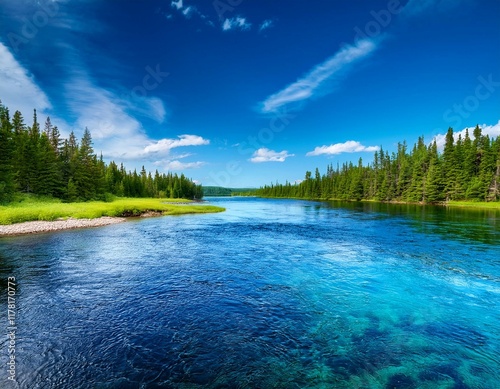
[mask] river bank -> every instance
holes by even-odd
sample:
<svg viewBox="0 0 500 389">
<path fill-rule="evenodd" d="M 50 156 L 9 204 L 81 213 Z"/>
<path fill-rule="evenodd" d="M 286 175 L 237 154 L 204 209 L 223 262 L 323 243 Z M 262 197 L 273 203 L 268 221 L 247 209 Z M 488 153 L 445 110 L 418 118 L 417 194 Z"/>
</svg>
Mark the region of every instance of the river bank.
<svg viewBox="0 0 500 389">
<path fill-rule="evenodd" d="M 125 221 L 127 218 L 119 217 L 99 217 L 101 218 L 89 219 L 74 219 L 72 218 L 64 220 L 46 221 L 33 221 L 18 223 L 10 225 L 0 225 L 0 236 L 7 236 L 31 234 L 58 231 L 81 228 L 97 227 L 120 223 Z"/>
<path fill-rule="evenodd" d="M 62 230 L 76 228 L 94 227 L 117 223 L 124 221 L 126 217 L 144 217 L 222 212 L 225 208 L 191 202 L 181 199 L 122 198 L 109 202 L 96 201 L 80 203 L 63 203 L 57 200 L 49 200 L 31 199 L 0 207 L 0 235 L 13 235 Z"/>
</svg>

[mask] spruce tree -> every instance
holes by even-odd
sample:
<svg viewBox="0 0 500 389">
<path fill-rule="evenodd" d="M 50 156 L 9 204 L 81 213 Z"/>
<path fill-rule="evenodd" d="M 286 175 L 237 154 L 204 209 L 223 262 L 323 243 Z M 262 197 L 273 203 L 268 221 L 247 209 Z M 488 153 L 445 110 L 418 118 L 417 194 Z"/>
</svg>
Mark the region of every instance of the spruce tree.
<svg viewBox="0 0 500 389">
<path fill-rule="evenodd" d="M 74 163 L 74 170 L 73 179 L 78 191 L 79 195 L 82 199 L 87 200 L 94 198 L 96 194 L 96 183 L 97 172 L 95 155 L 93 153 L 92 140 L 90 132 L 86 127 L 83 136 L 75 156 Z"/>
<path fill-rule="evenodd" d="M 20 180 L 21 190 L 27 193 L 36 193 L 36 190 L 39 173 L 39 168 L 40 164 L 38 159 L 39 155 L 38 150 L 40 138 L 40 131 L 37 119 L 37 114 L 35 108 L 33 118 L 33 122 L 32 126 L 28 128 L 28 135 L 25 142 L 23 143 L 23 147 L 21 151 L 23 164 L 22 181 Z"/>
<path fill-rule="evenodd" d="M 41 135 L 38 147 L 38 155 L 37 159 L 39 164 L 38 169 L 38 175 L 35 188 L 35 193 L 42 195 L 58 197 L 62 197 L 64 193 L 62 174 L 58 157 L 55 151 L 52 147 L 49 139 L 46 133 L 41 134 Z"/>
<path fill-rule="evenodd" d="M 12 126 L 10 122 L 9 111 L 0 101 L 0 203 L 7 202 L 11 200 L 15 190 L 14 179 L 13 161 L 14 145 Z"/>
<path fill-rule="evenodd" d="M 430 158 L 429 163 L 429 168 L 427 172 L 425 196 L 425 200 L 428 202 L 434 202 L 441 201 L 445 199 L 444 190 L 444 182 L 442 174 L 441 162 L 438 155 L 436 141 L 434 141 L 431 146 L 429 153 Z"/>
</svg>

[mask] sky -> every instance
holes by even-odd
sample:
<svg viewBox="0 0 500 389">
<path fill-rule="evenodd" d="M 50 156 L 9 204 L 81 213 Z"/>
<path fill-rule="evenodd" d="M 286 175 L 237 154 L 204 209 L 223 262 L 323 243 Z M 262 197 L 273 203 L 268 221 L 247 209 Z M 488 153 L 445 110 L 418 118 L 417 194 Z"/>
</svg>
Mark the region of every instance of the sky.
<svg viewBox="0 0 500 389">
<path fill-rule="evenodd" d="M 22 111 L 27 125 L 32 125 L 34 107 L 42 126 L 48 115 L 66 138 L 72 130 L 80 139 L 86 126 L 92 134 L 94 150 L 108 161 L 123 162 L 128 170 L 144 168 L 151 171 L 183 173 L 200 184 L 230 187 L 258 187 L 270 183 L 299 182 L 308 170 L 326 172 L 326 165 L 362 160 L 367 165 L 380 147 L 391 152 L 397 149 L 397 143 L 406 140 L 411 146 L 421 136 L 440 145 L 449 126 L 458 132 L 479 124 L 490 136 L 500 136 L 500 0 L 169 0 L 2 0 L 0 4 L 0 99 L 12 112 Z"/>
</svg>

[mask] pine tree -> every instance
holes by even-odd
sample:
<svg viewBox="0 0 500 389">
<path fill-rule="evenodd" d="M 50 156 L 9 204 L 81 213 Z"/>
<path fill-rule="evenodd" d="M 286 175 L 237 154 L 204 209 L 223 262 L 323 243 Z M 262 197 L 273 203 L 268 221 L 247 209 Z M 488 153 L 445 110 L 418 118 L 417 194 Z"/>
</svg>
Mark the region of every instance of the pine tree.
<svg viewBox="0 0 500 389">
<path fill-rule="evenodd" d="M 27 193 L 36 193 L 36 189 L 39 173 L 38 169 L 40 165 L 38 158 L 39 156 L 38 149 L 40 138 L 40 131 L 37 119 L 37 114 L 35 108 L 33 118 L 33 125 L 28 128 L 28 132 L 26 140 L 22 145 L 23 149 L 19 151 L 22 155 L 21 159 L 23 163 L 20 182 L 21 190 Z"/>
<path fill-rule="evenodd" d="M 44 132 L 49 140 L 51 136 L 53 128 L 50 117 L 47 117 L 46 120 L 44 128 Z"/>
<path fill-rule="evenodd" d="M 74 170 L 73 179 L 78 191 L 79 195 L 82 199 L 87 200 L 94 198 L 96 194 L 96 175 L 97 171 L 96 166 L 96 159 L 93 153 L 92 140 L 90 132 L 86 127 L 79 147 L 76 153 L 74 161 Z"/>
<path fill-rule="evenodd" d="M 435 140 L 430 149 L 429 153 L 430 157 L 429 168 L 427 172 L 425 198 L 427 202 L 435 202 L 444 200 L 444 182 L 442 174 L 441 163 L 437 150 L 437 145 Z"/>
<path fill-rule="evenodd" d="M 359 201 L 363 198 L 364 194 L 363 179 L 363 171 L 362 160 L 360 157 L 357 168 L 354 168 L 352 172 L 351 182 L 349 192 L 349 198 L 353 200 Z"/>
<path fill-rule="evenodd" d="M 405 141 L 403 144 L 398 144 L 397 163 L 397 180 L 395 196 L 396 198 L 400 199 L 404 197 L 409 186 L 411 181 L 411 166 L 409 157 L 407 153 L 407 146 Z"/>
<path fill-rule="evenodd" d="M 423 137 L 419 137 L 418 142 L 414 147 L 412 154 L 413 164 L 412 177 L 411 181 L 410 186 L 407 193 L 407 201 L 414 201 L 418 202 L 425 201 L 425 182 L 427 170 L 427 149 L 425 145 Z"/>
<path fill-rule="evenodd" d="M 35 189 L 35 193 L 48 196 L 60 197 L 64 194 L 63 185 L 62 174 L 59 163 L 58 157 L 55 151 L 52 147 L 49 139 L 46 133 L 43 133 L 40 138 L 37 152 L 38 152 L 37 160 L 39 164 L 37 169 L 38 173 Z"/>
<path fill-rule="evenodd" d="M 63 142 L 61 139 L 60 133 L 57 126 L 54 126 L 49 137 L 50 143 L 52 148 L 57 155 L 59 155 L 61 151 L 61 147 Z"/>
<path fill-rule="evenodd" d="M 10 122 L 9 111 L 0 101 L 0 202 L 7 202 L 11 200 L 15 190 L 14 179 L 13 161 L 14 143 L 12 130 L 12 126 Z"/>
<path fill-rule="evenodd" d="M 500 136 L 496 138 L 496 139 L 492 147 L 492 153 L 496 158 L 496 162 L 494 167 L 494 171 L 493 178 L 489 187 L 486 199 L 488 201 L 496 201 L 500 199 Z"/>
<path fill-rule="evenodd" d="M 455 195 L 457 176 L 458 171 L 456 165 L 457 165 L 456 161 L 454 140 L 453 129 L 449 128 L 447 132 L 445 140 L 445 144 L 443 152 L 443 167 L 445 179 L 445 196 L 447 201 L 452 199 L 456 199 Z"/>
</svg>

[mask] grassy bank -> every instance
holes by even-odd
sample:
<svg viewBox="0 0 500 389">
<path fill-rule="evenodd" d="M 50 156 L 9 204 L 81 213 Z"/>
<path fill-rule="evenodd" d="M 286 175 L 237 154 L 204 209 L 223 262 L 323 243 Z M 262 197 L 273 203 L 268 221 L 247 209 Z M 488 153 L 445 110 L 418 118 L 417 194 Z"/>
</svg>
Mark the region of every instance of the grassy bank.
<svg viewBox="0 0 500 389">
<path fill-rule="evenodd" d="M 111 202 L 94 201 L 90 202 L 74 203 L 63 203 L 58 200 L 50 199 L 45 200 L 41 199 L 33 199 L 27 198 L 22 201 L 9 204 L 5 206 L 0 206 L 0 225 L 6 225 L 30 221 L 52 221 L 58 219 L 75 218 L 80 219 L 85 218 L 92 219 L 104 216 L 138 216 L 148 211 L 159 212 L 165 215 L 175 215 L 199 213 L 211 213 L 224 211 L 224 208 L 207 205 L 191 204 L 185 204 L 187 200 L 181 199 L 126 198 L 118 198 Z"/>
<path fill-rule="evenodd" d="M 453 207 L 470 208 L 481 209 L 500 210 L 500 202 L 482 202 L 460 201 L 451 201 L 444 204 L 447 206 Z"/>
</svg>

